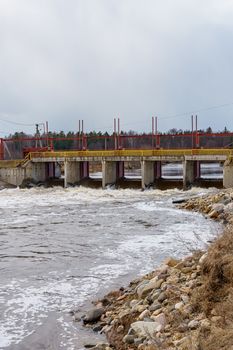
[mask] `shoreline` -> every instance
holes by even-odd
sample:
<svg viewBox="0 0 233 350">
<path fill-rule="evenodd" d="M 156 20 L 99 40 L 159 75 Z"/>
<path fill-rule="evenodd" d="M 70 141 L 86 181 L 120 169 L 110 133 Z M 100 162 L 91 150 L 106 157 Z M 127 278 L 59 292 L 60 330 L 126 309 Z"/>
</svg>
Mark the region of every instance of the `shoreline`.
<svg viewBox="0 0 233 350">
<path fill-rule="evenodd" d="M 231 248 L 231 241 L 233 218 L 233 189 L 221 190 L 214 194 L 189 199 L 178 205 L 177 208 L 201 212 L 209 218 L 223 222 L 225 226 L 224 230 L 204 252 L 196 252 L 180 260 L 169 258 L 159 267 L 154 271 L 131 282 L 129 286 L 109 293 L 101 300 L 97 301 L 95 307 L 87 312 L 83 320 L 86 327 L 92 327 L 95 332 L 100 332 L 106 336 L 107 342 L 95 345 L 87 344 L 88 348 L 103 350 L 115 349 L 120 350 L 134 349 L 149 350 L 157 350 L 161 349 L 172 350 L 216 350 L 221 349 L 230 350 L 230 340 L 233 344 L 233 332 L 228 331 L 233 325 L 233 318 L 227 310 L 232 311 L 233 307 L 227 309 L 226 305 L 231 294 L 231 282 L 233 285 L 233 277 L 231 280 L 231 262 L 233 275 L 233 258 L 229 257 L 229 250 L 233 254 L 233 245 Z"/>
</svg>

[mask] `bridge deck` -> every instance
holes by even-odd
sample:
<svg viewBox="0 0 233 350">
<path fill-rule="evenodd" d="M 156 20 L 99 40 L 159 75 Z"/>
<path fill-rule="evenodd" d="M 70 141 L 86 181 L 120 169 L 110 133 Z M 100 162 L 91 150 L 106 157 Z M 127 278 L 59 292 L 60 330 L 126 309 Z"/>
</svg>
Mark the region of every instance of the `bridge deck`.
<svg viewBox="0 0 233 350">
<path fill-rule="evenodd" d="M 142 159 L 159 157 L 163 160 L 183 161 L 184 157 L 192 159 L 211 161 L 212 160 L 223 161 L 229 156 L 233 157 L 233 148 L 219 148 L 217 149 L 159 149 L 147 150 L 143 149 L 141 150 L 136 149 L 126 150 L 91 150 L 77 151 L 79 150 L 71 151 L 61 151 L 33 152 L 29 153 L 25 159 L 13 160 L 0 160 L 0 168 L 13 168 L 22 165 L 31 160 L 35 162 L 48 161 L 63 161 L 66 159 L 73 160 L 95 160 L 108 159 L 112 160 L 121 158 L 121 160 L 138 160 Z"/>
<path fill-rule="evenodd" d="M 34 160 L 37 158 L 80 158 L 93 158 L 100 157 L 98 158 L 117 157 L 172 157 L 197 156 L 226 156 L 233 156 L 233 149 L 226 148 L 222 149 L 169 149 L 139 150 L 132 149 L 130 150 L 96 150 L 74 151 L 65 151 L 43 152 L 34 152 L 29 154 L 29 159 Z"/>
</svg>

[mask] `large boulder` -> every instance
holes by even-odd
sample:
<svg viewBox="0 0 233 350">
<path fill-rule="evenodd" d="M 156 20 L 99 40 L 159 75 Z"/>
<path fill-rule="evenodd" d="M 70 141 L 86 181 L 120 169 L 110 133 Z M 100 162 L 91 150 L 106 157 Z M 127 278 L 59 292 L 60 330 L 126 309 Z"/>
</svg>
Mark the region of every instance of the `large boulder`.
<svg viewBox="0 0 233 350">
<path fill-rule="evenodd" d="M 101 308 L 94 308 L 89 310 L 83 319 L 83 321 L 85 324 L 90 323 L 94 323 L 98 321 L 99 321 L 100 318 L 104 312 L 104 308 L 100 307 Z"/>
<path fill-rule="evenodd" d="M 146 337 L 153 338 L 157 332 L 161 331 L 164 327 L 164 319 L 163 321 L 161 317 L 161 321 L 159 318 L 158 321 L 151 322 L 149 321 L 138 321 L 131 324 L 131 329 L 140 337 Z"/>
</svg>

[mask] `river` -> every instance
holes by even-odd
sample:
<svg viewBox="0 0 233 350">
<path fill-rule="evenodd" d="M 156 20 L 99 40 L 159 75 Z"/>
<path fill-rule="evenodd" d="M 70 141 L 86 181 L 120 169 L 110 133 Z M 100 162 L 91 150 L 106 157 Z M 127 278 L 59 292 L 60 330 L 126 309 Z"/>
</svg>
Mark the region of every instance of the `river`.
<svg viewBox="0 0 233 350">
<path fill-rule="evenodd" d="M 89 331 L 83 330 L 78 323 L 74 323 L 69 310 L 85 309 L 90 301 L 104 295 L 107 291 L 127 284 L 131 279 L 150 271 L 164 259 L 169 256 L 179 257 L 189 254 L 194 248 L 203 248 L 220 229 L 220 225 L 204 218 L 201 214 L 179 210 L 172 203 L 173 199 L 217 191 L 197 188 L 184 193 L 175 189 L 166 191 L 152 190 L 144 191 L 132 189 L 113 190 L 91 189 L 80 187 L 66 189 L 58 188 L 8 189 L 0 191 L 0 267 L 1 271 L 0 290 L 0 349 L 22 350 L 63 349 L 69 350 L 80 349 L 87 340 L 96 337 Z"/>
</svg>

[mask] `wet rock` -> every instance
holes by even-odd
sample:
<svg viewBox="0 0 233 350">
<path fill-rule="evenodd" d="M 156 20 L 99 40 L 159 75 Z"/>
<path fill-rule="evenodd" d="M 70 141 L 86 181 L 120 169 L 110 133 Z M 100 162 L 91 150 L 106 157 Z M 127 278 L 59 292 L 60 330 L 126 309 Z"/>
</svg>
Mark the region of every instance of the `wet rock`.
<svg viewBox="0 0 233 350">
<path fill-rule="evenodd" d="M 102 330 L 103 326 L 99 325 L 98 325 L 94 327 L 93 326 L 93 331 L 96 332 L 100 332 Z"/>
<path fill-rule="evenodd" d="M 93 323 L 94 323 L 100 320 L 100 318 L 104 312 L 104 308 L 100 307 L 102 308 L 94 308 L 89 310 L 83 319 L 84 324 Z"/>
</svg>

